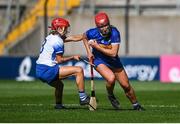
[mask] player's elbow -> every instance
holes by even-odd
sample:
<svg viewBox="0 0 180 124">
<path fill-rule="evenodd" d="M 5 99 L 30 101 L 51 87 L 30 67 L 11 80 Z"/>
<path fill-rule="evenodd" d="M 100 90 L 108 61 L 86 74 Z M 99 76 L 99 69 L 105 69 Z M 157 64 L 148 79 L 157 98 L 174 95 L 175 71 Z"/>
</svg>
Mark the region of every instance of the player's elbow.
<svg viewBox="0 0 180 124">
<path fill-rule="evenodd" d="M 57 62 L 57 60 L 55 61 L 59 64 L 63 63 L 63 60 L 58 60 Z"/>
<path fill-rule="evenodd" d="M 112 57 L 116 57 L 118 55 L 116 54 L 112 54 Z"/>
<path fill-rule="evenodd" d="M 114 53 L 114 52 L 110 54 L 110 57 L 116 57 L 117 55 L 117 53 Z"/>
<path fill-rule="evenodd" d="M 64 59 L 62 58 L 58 58 L 57 56 L 56 61 L 59 65 L 60 64 L 64 62 Z"/>
</svg>

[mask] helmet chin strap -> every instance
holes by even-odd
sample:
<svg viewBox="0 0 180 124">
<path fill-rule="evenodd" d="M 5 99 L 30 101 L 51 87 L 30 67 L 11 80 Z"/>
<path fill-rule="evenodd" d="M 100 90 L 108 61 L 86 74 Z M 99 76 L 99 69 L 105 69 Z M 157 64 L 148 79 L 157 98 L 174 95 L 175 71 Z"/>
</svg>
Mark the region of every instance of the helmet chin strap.
<svg viewBox="0 0 180 124">
<path fill-rule="evenodd" d="M 57 31 L 61 36 L 63 32 L 63 29 L 59 27 L 58 26 Z"/>
<path fill-rule="evenodd" d="M 58 34 L 62 37 L 66 37 L 65 34 L 65 27 L 60 28 L 60 26 L 57 30 Z"/>
<path fill-rule="evenodd" d="M 109 37 L 110 35 L 110 33 L 102 35 L 104 34 L 100 33 L 101 35 L 101 36 L 105 37 Z"/>
</svg>

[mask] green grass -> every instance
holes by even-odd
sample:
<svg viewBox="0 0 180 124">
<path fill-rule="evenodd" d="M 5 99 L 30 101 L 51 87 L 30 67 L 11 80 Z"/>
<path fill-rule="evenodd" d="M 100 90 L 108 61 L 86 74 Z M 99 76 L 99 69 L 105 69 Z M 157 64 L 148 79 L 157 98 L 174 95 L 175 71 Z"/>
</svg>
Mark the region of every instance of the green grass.
<svg viewBox="0 0 180 124">
<path fill-rule="evenodd" d="M 81 122 L 88 123 L 99 123 L 97 122 L 106 123 L 114 122 L 119 123 L 166 123 L 180 123 L 180 84 L 164 84 L 157 82 L 137 82 L 133 81 L 132 84 L 136 92 L 137 97 L 139 101 L 146 109 L 146 111 L 135 111 L 131 110 L 132 106 L 128 100 L 125 96 L 124 93 L 118 84 L 116 84 L 115 89 L 115 93 L 118 99 L 120 100 L 122 109 L 117 111 L 118 110 L 113 110 L 107 98 L 106 94 L 104 81 L 95 80 L 96 91 L 96 95 L 98 100 L 98 109 L 93 112 L 88 110 L 87 106 L 80 106 L 79 101 L 78 94 L 74 80 L 65 80 L 64 83 L 65 84 L 64 91 L 64 96 L 63 100 L 68 109 L 62 110 L 54 110 L 54 89 L 47 85 L 39 81 L 29 82 L 18 82 L 11 80 L 0 80 L 0 123 L 7 122 L 19 122 L 17 123 L 26 122 L 33 122 L 31 123 L 40 122 L 69 123 L 77 123 Z M 86 91 L 90 94 L 90 85 L 89 81 L 86 81 Z"/>
</svg>

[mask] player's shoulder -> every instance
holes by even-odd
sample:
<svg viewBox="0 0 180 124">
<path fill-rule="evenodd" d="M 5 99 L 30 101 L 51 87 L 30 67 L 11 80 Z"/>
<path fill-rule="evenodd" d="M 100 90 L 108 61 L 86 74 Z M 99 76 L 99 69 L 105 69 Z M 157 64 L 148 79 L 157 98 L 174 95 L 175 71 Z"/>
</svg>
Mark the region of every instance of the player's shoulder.
<svg viewBox="0 0 180 124">
<path fill-rule="evenodd" d="M 89 40 L 90 39 L 94 39 L 99 36 L 99 32 L 97 28 L 92 28 L 88 30 L 87 30 L 86 34 Z"/>
<path fill-rule="evenodd" d="M 94 39 L 99 36 L 99 32 L 97 28 L 92 28 L 86 31 L 86 35 L 88 39 Z"/>
<path fill-rule="evenodd" d="M 119 33 L 119 31 L 116 27 L 111 25 L 112 32 L 117 33 Z"/>
<path fill-rule="evenodd" d="M 119 30 L 115 27 L 113 26 L 111 26 L 113 36 L 114 35 L 120 35 L 120 34 Z"/>
<path fill-rule="evenodd" d="M 47 39 L 52 40 L 60 40 L 60 37 L 57 35 L 56 35 L 51 34 L 47 36 Z"/>
<path fill-rule="evenodd" d="M 55 45 L 53 44 L 58 44 L 63 45 L 63 42 L 62 37 L 61 39 L 58 35 L 54 35 L 50 34 L 47 38 L 50 42 L 50 44 Z"/>
</svg>

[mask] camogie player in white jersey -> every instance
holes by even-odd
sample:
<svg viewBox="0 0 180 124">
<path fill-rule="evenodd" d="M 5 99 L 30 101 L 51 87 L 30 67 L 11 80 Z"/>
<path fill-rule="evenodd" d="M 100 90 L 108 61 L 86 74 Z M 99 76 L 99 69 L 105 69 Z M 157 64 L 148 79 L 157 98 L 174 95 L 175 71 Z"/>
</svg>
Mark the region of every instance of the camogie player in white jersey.
<svg viewBox="0 0 180 124">
<path fill-rule="evenodd" d="M 89 96 L 86 95 L 84 85 L 84 73 L 82 67 L 76 66 L 62 66 L 59 64 L 72 60 L 79 60 L 80 56 L 76 55 L 68 57 L 63 57 L 64 49 L 64 44 L 65 42 L 78 41 L 82 40 L 82 35 L 79 35 L 66 37 L 66 35 L 68 31 L 68 27 L 70 26 L 68 21 L 62 18 L 57 18 L 53 20 L 52 19 L 51 27 L 51 31 L 49 35 L 45 38 L 45 40 L 42 45 L 38 59 L 36 62 L 36 74 L 37 78 L 55 88 L 55 98 L 56 102 L 55 109 L 61 109 L 65 108 L 62 103 L 63 89 L 64 83 L 63 85 L 62 79 L 63 79 L 70 76 L 75 76 L 76 78 L 76 82 L 79 93 L 80 101 L 80 105 L 84 105 L 89 104 L 89 100 L 90 100 Z"/>
</svg>

